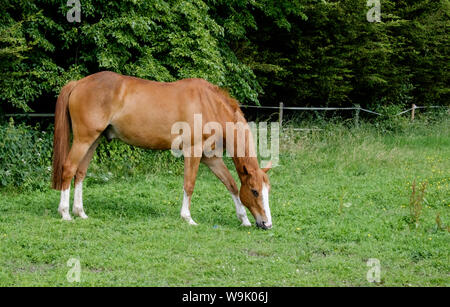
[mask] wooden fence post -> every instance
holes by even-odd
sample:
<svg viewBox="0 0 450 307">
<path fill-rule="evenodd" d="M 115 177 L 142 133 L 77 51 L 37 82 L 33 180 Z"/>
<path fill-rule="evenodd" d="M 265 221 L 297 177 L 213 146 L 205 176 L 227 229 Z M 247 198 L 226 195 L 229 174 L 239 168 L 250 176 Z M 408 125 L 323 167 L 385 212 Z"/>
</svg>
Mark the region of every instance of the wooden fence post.
<svg viewBox="0 0 450 307">
<path fill-rule="evenodd" d="M 358 126 L 359 124 L 359 119 L 360 109 L 361 109 L 359 104 L 354 104 L 355 109 L 356 107 L 355 116 L 355 126 Z"/>
<path fill-rule="evenodd" d="M 280 132 L 282 131 L 282 127 L 283 113 L 283 108 L 284 106 L 283 102 L 280 102 L 279 107 L 279 126 Z"/>
<path fill-rule="evenodd" d="M 411 121 L 414 121 L 415 116 L 415 112 L 416 106 L 415 104 L 412 104 L 411 117 Z"/>
</svg>

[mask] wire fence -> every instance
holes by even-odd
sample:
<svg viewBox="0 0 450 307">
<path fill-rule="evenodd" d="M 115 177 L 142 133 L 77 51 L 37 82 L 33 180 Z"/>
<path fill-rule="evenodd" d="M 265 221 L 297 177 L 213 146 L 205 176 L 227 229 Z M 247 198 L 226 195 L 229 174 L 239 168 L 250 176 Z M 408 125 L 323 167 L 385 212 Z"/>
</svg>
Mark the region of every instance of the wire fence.
<svg viewBox="0 0 450 307">
<path fill-rule="evenodd" d="M 285 107 L 281 101 L 280 106 L 262 106 L 244 105 L 240 105 L 241 107 L 246 108 L 270 109 L 296 110 L 317 110 L 324 111 L 347 110 L 357 110 L 373 114 L 380 116 L 388 116 L 385 114 L 383 114 L 357 106 L 353 107 L 341 107 L 343 108 L 335 107 Z M 411 105 L 413 107 L 393 115 L 396 116 L 409 112 L 410 112 L 416 109 L 437 108 L 450 108 L 446 106 L 421 106 Z"/>
<path fill-rule="evenodd" d="M 310 111 L 328 111 L 345 110 L 356 111 L 355 117 L 355 121 L 358 122 L 359 120 L 359 114 L 361 111 L 379 116 L 388 116 L 388 115 L 377 112 L 363 108 L 361 108 L 358 104 L 353 107 L 345 107 L 341 108 L 337 107 L 285 107 L 282 101 L 281 103 L 280 101 L 279 106 L 249 106 L 241 105 L 241 107 L 246 108 L 269 109 L 278 109 L 279 121 L 280 128 L 282 127 L 283 115 L 284 110 Z M 415 114 L 415 109 L 440 108 L 450 108 L 447 106 L 417 106 L 413 103 L 412 106 L 413 107 L 393 115 L 398 116 L 406 113 L 411 112 L 411 120 L 414 120 Z M 319 129 L 293 129 L 296 130 L 321 130 Z"/>
<path fill-rule="evenodd" d="M 12 113 L 8 114 L 3 115 L 6 117 L 54 117 L 54 113 Z"/>
<path fill-rule="evenodd" d="M 359 120 L 359 113 L 364 112 L 372 114 L 379 116 L 388 116 L 388 115 L 377 112 L 363 108 L 361 108 L 358 104 L 353 107 L 305 107 L 285 107 L 283 102 L 279 102 L 279 106 L 264 106 L 244 105 L 240 105 L 241 108 L 271 109 L 279 111 L 274 113 L 278 113 L 278 119 L 280 128 L 282 128 L 283 116 L 283 110 L 306 111 L 337 111 L 341 110 L 346 111 L 355 111 L 355 121 L 358 122 Z M 406 110 L 405 110 L 393 115 L 398 116 L 406 113 L 411 112 L 411 120 L 414 120 L 415 116 L 415 109 L 440 108 L 450 108 L 447 106 L 417 106 L 412 103 L 412 107 Z M 13 113 L 9 114 L 5 114 L 4 116 L 9 117 L 54 117 L 54 113 Z M 297 128 L 293 130 L 322 130 L 317 128 L 312 129 L 306 128 Z"/>
<path fill-rule="evenodd" d="M 326 111 L 349 110 L 353 110 L 360 111 L 381 116 L 388 116 L 385 114 L 383 114 L 357 106 L 353 107 L 285 107 L 282 101 L 279 106 L 267 106 L 245 105 L 240 105 L 241 108 L 247 108 L 268 109 L 287 110 L 310 111 Z M 54 117 L 54 113 L 11 113 L 3 115 L 6 117 Z M 411 105 L 413 107 L 393 115 L 398 116 L 412 111 L 412 114 L 415 109 L 438 108 L 450 108 L 447 106 L 421 106 Z"/>
</svg>

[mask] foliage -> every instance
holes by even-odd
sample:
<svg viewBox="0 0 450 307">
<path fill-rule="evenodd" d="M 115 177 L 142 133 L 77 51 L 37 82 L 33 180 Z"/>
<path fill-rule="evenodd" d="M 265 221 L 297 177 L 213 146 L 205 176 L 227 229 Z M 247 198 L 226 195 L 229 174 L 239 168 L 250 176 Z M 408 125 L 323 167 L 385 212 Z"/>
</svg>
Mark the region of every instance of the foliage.
<svg viewBox="0 0 450 307">
<path fill-rule="evenodd" d="M 16 124 L 11 120 L 8 124 L 0 124 L 0 187 L 16 188 L 22 191 L 31 190 L 47 190 L 50 185 L 53 136 L 52 126 L 45 130 L 41 130 L 39 126 L 31 127 L 24 124 Z M 168 151 L 154 151 L 133 147 L 116 140 L 108 142 L 103 138 L 90 165 L 87 177 L 87 183 L 105 183 L 111 180 L 126 179 L 139 175 L 170 169 L 175 174 L 183 174 L 183 164 L 181 159 L 177 159 Z"/>
<path fill-rule="evenodd" d="M 102 70 L 108 70 L 159 81 L 170 81 L 190 77 L 200 77 L 227 88 L 243 103 L 259 103 L 272 104 L 281 100 L 287 105 L 324 105 L 345 106 L 357 103 L 364 107 L 418 104 L 449 104 L 449 46 L 447 33 L 450 5 L 449 0 L 381 1 L 381 22 L 370 23 L 366 20 L 367 0 L 324 1 L 320 0 L 235 0 L 231 1 L 219 0 L 129 0 L 125 1 L 81 0 L 81 22 L 69 23 L 65 16 L 70 8 L 65 0 L 45 0 L 33 1 L 3 0 L 0 21 L 0 105 L 1 109 L 41 110 L 52 111 L 56 95 L 66 82 Z"/>
<path fill-rule="evenodd" d="M 51 168 L 53 129 L 52 125 L 44 129 L 39 126 L 32 127 L 24 124 L 16 124 L 12 119 L 7 123 L 0 124 L 0 187 L 18 188 L 23 191 L 37 189 L 44 190 L 48 188 Z M 183 163 L 182 158 L 176 158 L 168 151 L 148 150 L 128 145 L 116 139 L 109 142 L 103 137 L 90 164 L 86 182 L 99 183 L 127 179 L 142 175 L 150 175 L 167 169 L 174 174 L 183 175 Z M 363 123 L 361 124 L 376 130 L 381 134 L 394 136 L 403 135 L 408 135 L 413 131 L 430 131 L 434 128 L 442 126 L 448 121 L 448 111 L 429 112 L 425 115 L 417 114 L 415 122 L 411 122 L 408 114 L 404 116 L 389 116 L 398 112 L 397 106 L 383 108 L 383 112 L 389 115 L 372 123 Z M 287 130 L 284 137 L 290 135 L 292 139 L 280 141 L 280 147 L 291 146 L 293 140 L 298 140 L 302 139 L 298 132 L 290 132 L 289 127 L 311 127 L 315 129 L 320 128 L 326 132 L 313 135 L 320 137 L 313 140 L 321 145 L 325 140 L 330 143 L 330 134 L 336 136 L 335 142 L 339 142 L 343 135 L 333 134 L 333 130 L 350 129 L 355 129 L 355 133 L 361 133 L 360 126 L 353 121 L 336 118 L 332 121 L 325 118 L 300 118 L 287 121 L 283 124 Z"/>
<path fill-rule="evenodd" d="M 4 4 L 6 12 L 2 18 L 2 32 L 16 30 L 13 35 L 30 49 L 14 50 L 15 54 L 23 55 L 22 60 L 2 66 L 2 73 L 0 99 L 20 109 L 38 108 L 39 98 L 55 97 L 66 82 L 102 70 L 110 70 L 129 75 L 160 81 L 173 81 L 181 78 L 200 77 L 220 86 L 229 87 L 234 95 L 244 102 L 256 102 L 260 89 L 250 68 L 238 61 L 223 41 L 224 29 L 215 22 L 208 14 L 209 7 L 202 0 L 146 1 L 142 0 L 115 2 L 90 0 L 82 1 L 81 22 L 70 23 L 65 19 L 69 8 L 63 0 L 27 2 L 8 0 Z M 2 40 L 1 50 L 5 52 L 12 48 L 13 44 Z M 22 21 L 14 20 L 14 16 L 27 16 Z M 26 44 L 21 41 L 25 36 Z"/>
<path fill-rule="evenodd" d="M 29 189 L 44 188 L 48 186 L 48 181 L 50 177 L 51 168 L 50 164 L 52 149 L 52 134 L 47 131 L 40 131 L 39 127 L 33 128 L 28 127 L 23 124 L 17 125 L 11 120 L 8 124 L 0 125 L 0 186 L 15 186 L 24 190 Z"/>
<path fill-rule="evenodd" d="M 243 54 L 244 62 L 253 68 L 265 92 L 261 100 L 267 103 L 282 101 L 289 105 L 327 105 L 350 106 L 355 103 L 371 108 L 394 104 L 404 107 L 413 103 L 420 105 L 427 104 L 437 104 L 448 105 L 449 63 L 448 37 L 445 33 L 450 12 L 450 1 L 381 1 L 381 23 L 366 21 L 367 0 L 317 1 L 302 1 L 302 18 L 294 15 L 288 16 L 289 30 L 275 27 L 275 23 L 262 14 L 256 22 L 262 26 L 248 35 L 249 40 L 240 45 L 247 49 Z"/>
<path fill-rule="evenodd" d="M 387 134 L 364 122 L 358 127 L 326 122 L 317 124 L 323 131 L 287 131 L 282 135 L 280 165 L 269 172 L 271 184 L 270 203 L 274 227 L 267 231 L 239 226 L 232 199 L 224 186 L 204 165 L 200 167 L 191 206 L 192 218 L 200 224 L 196 227 L 189 226 L 180 216 L 183 193 L 183 175 L 173 171 L 181 161 L 170 162 L 171 167 L 158 167 L 159 162 L 147 165 L 149 172 L 100 184 L 87 183 L 83 189 L 84 206 L 89 219 L 76 218 L 71 222 L 61 221 L 57 211 L 60 193 L 50 190 L 27 192 L 0 188 L 0 286 L 255 286 L 448 286 L 450 266 L 448 259 L 449 232 L 437 230 L 435 219 L 438 212 L 442 226 L 450 224 L 450 159 L 450 127 L 448 116 L 430 126 L 418 119 L 403 131 Z M 413 178 L 419 182 L 428 181 L 426 196 L 420 216 L 420 228 L 409 228 L 409 199 Z M 381 266 L 381 282 L 376 284 L 367 281 L 368 258 L 379 258 Z M 81 266 L 81 283 L 70 283 L 67 279 L 69 258 L 78 258 Z M 226 160 L 233 176 L 238 179 L 230 161 Z"/>
</svg>

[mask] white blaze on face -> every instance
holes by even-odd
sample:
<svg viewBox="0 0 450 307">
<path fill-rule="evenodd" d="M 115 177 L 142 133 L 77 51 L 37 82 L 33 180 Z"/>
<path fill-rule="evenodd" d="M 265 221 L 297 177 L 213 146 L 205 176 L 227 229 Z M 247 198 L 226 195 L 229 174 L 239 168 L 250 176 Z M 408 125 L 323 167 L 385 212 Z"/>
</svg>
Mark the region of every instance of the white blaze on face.
<svg viewBox="0 0 450 307">
<path fill-rule="evenodd" d="M 269 204 L 269 190 L 266 184 L 263 184 L 262 192 L 263 204 L 263 205 L 267 219 L 267 221 L 266 226 L 270 228 L 272 225 L 272 221 L 270 209 Z"/>
</svg>

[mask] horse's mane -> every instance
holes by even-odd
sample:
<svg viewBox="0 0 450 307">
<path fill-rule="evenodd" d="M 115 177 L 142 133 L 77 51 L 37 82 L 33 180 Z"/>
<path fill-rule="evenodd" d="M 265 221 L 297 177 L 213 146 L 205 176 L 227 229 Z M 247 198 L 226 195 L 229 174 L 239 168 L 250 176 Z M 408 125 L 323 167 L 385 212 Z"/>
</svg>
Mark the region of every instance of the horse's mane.
<svg viewBox="0 0 450 307">
<path fill-rule="evenodd" d="M 239 102 L 229 94 L 229 92 L 227 89 L 221 88 L 217 86 L 214 86 L 214 91 L 230 106 L 234 114 L 236 112 L 243 116 L 245 115 L 243 113 L 239 106 Z"/>
</svg>

